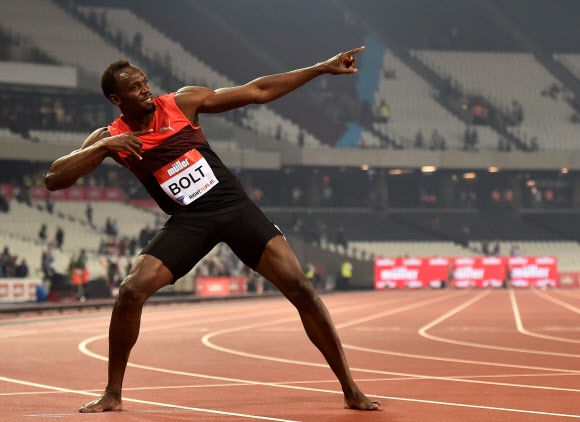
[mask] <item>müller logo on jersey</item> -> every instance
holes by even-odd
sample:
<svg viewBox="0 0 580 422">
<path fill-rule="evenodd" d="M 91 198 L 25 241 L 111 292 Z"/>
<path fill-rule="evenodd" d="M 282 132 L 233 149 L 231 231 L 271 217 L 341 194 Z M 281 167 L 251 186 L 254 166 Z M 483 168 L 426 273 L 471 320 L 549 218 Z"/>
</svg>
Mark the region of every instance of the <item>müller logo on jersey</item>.
<svg viewBox="0 0 580 422">
<path fill-rule="evenodd" d="M 213 171 L 203 156 L 195 148 L 155 172 L 154 176 L 166 194 L 176 202 L 182 205 L 189 204 L 205 194 L 218 183 Z"/>
</svg>

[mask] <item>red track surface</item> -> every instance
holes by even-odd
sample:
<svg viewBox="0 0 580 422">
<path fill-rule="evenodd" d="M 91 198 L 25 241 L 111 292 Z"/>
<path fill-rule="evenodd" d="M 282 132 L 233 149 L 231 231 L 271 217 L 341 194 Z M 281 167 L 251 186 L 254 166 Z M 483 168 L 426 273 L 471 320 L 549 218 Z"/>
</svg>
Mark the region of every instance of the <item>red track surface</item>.
<svg viewBox="0 0 580 422">
<path fill-rule="evenodd" d="M 580 290 L 476 290 L 466 291 L 445 290 L 439 291 L 394 291 L 343 293 L 323 296 L 341 335 L 354 377 L 365 393 L 382 401 L 380 412 L 344 411 L 339 385 L 320 355 L 306 337 L 295 310 L 283 297 L 145 308 L 140 338 L 132 353 L 125 380 L 124 411 L 99 414 L 78 414 L 78 407 L 101 393 L 106 383 L 107 330 L 110 310 L 74 312 L 37 317 L 4 317 L 0 322 L 0 420 L 5 421 L 204 421 L 245 421 L 249 420 L 320 421 L 548 421 L 580 419 Z"/>
</svg>

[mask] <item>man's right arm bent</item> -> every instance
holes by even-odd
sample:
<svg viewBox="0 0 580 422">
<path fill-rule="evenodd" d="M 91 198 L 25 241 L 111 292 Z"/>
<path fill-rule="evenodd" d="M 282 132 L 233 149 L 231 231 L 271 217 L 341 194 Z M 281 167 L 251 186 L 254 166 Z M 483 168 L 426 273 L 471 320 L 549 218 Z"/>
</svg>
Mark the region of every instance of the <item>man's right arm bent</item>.
<svg viewBox="0 0 580 422">
<path fill-rule="evenodd" d="M 97 168 L 103 161 L 107 157 L 116 152 L 127 151 L 141 160 L 140 154 L 142 142 L 137 137 L 151 132 L 149 131 L 130 132 L 114 136 L 111 136 L 107 128 L 100 128 L 91 134 L 84 142 L 80 149 L 73 151 L 69 154 L 58 159 L 52 164 L 47 173 L 44 180 L 47 189 L 53 191 L 67 188 L 71 186 L 80 178 L 88 174 Z"/>
</svg>

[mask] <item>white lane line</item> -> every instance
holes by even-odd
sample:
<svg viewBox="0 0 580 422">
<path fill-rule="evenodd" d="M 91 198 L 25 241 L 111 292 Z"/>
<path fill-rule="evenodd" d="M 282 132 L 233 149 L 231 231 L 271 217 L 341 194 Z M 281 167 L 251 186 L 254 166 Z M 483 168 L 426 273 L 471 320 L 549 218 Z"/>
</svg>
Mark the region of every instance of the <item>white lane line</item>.
<svg viewBox="0 0 580 422">
<path fill-rule="evenodd" d="M 533 332 L 528 330 L 524 327 L 519 309 L 515 295 L 514 291 L 513 289 L 509 291 L 509 295 L 511 303 L 515 321 L 517 330 L 522 334 L 538 338 L 558 341 L 572 343 L 580 343 L 580 340 L 578 340 L 549 335 Z M 572 307 L 564 302 L 560 302 L 565 304 L 568 307 L 574 309 L 579 313 L 580 313 L 579 309 Z M 545 299 L 552 300 L 547 297 L 546 296 Z M 553 303 L 557 303 L 554 299 Z M 580 357 L 580 355 L 576 356 Z"/>
<path fill-rule="evenodd" d="M 478 409 L 526 414 L 563 417 L 580 419 L 580 415 L 537 411 L 512 408 L 476 405 L 461 403 L 428 400 L 379 395 L 372 395 L 372 397 L 389 400 L 456 407 Z M 123 401 L 176 409 L 240 417 L 252 419 L 287 422 L 300 422 L 297 421 L 244 414 L 199 408 L 182 406 L 165 403 L 156 402 L 126 398 L 124 396 Z M 68 393 L 93 396 L 99 396 L 99 394 L 92 393 L 87 391 L 66 389 L 58 387 L 35 383 L 3 377 L 0 376 L 0 380 L 14 383 L 59 391 Z M 309 391 L 322 392 L 343 395 L 342 391 L 288 386 L 283 386 L 286 387 Z M 263 384 L 261 383 L 251 383 L 254 384 Z M 271 385 L 277 386 L 275 383 Z M 48 413 L 47 416 L 52 416 Z"/>
<path fill-rule="evenodd" d="M 432 321 L 419 329 L 418 334 L 431 340 L 452 344 L 477 348 L 513 352 L 543 355 L 567 357 L 578 358 L 580 355 L 576 354 L 544 351 L 540 350 L 517 348 L 501 346 L 494 346 L 486 344 L 464 341 L 454 340 L 439 336 L 432 335 L 426 332 L 437 325 L 461 311 L 489 294 L 489 291 L 484 291 L 462 304 L 452 309 L 440 317 Z"/>
<path fill-rule="evenodd" d="M 154 371 L 186 376 L 234 382 L 239 382 L 244 384 L 268 386 L 329 393 L 336 394 L 344 394 L 340 391 L 309 388 L 297 386 L 284 385 L 277 383 L 265 383 L 248 380 L 237 379 L 200 374 L 188 372 L 168 370 L 161 368 L 129 363 L 129 366 Z M 576 418 L 580 418 L 578 415 L 561 414 L 528 410 L 490 407 L 457 403 L 441 402 L 417 399 L 403 398 L 368 394 L 372 397 L 394 400 L 436 404 L 451 406 L 465 407 L 532 414 L 537 414 L 558 416 Z M 359 368 L 351 368 L 351 370 L 356 371 L 389 375 L 397 375 L 405 377 L 412 377 L 420 379 L 440 379 L 444 381 L 469 382 L 498 385 L 498 383 L 487 383 L 483 381 L 451 379 L 452 378 L 435 377 L 383 371 L 363 369 Z M 266 356 L 251 354 L 225 349 L 226 352 L 262 359 L 320 367 L 328 368 L 327 364 L 322 364 L 274 358 Z M 295 318 L 286 318 L 267 323 L 245 325 L 236 329 L 222 330 L 212 333 L 211 335 L 221 334 L 243 329 L 248 329 L 295 320 Z M 84 353 L 97 359 L 106 361 L 107 358 L 89 351 L 86 347 L 89 343 L 95 340 L 106 338 L 106 335 L 89 338 L 79 345 L 79 349 Z M 358 323 L 368 321 L 373 318 L 368 317 L 357 319 Z M 403 306 L 398 311 L 407 310 L 416 306 Z M 376 315 L 382 315 L 394 313 L 396 310 L 391 310 Z M 430 300 L 414 305 L 422 306 L 429 302 L 434 302 Z M 348 326 L 353 324 L 353 322 L 343 324 L 343 326 Z M 530 387 L 527 385 L 521 385 L 521 387 Z M 210 347 L 216 348 L 215 344 Z"/>
<path fill-rule="evenodd" d="M 294 360 L 244 352 L 220 346 L 210 341 L 211 338 L 218 335 L 258 328 L 283 322 L 285 320 L 278 320 L 253 324 L 226 329 L 209 333 L 202 337 L 202 343 L 209 347 L 222 352 L 250 358 L 300 365 L 328 368 L 327 364 L 323 364 L 305 361 Z M 441 377 L 418 374 L 414 374 L 380 370 L 351 367 L 351 371 L 409 377 L 414 377 L 420 379 L 442 380 L 443 381 L 504 386 L 545 390 L 559 391 L 580 392 L 580 390 L 562 388 L 547 386 L 541 386 L 507 383 L 503 383 L 475 380 L 460 379 L 452 377 Z M 352 325 L 356 323 L 368 322 L 370 320 L 395 313 L 405 311 L 437 301 L 438 300 L 427 300 L 376 314 L 348 322 L 339 326 L 344 327 Z M 580 371 L 575 371 L 557 368 L 546 368 L 527 366 L 521 366 L 522 369 L 534 369 L 558 372 L 563 372 L 580 373 Z M 486 291 L 469 300 L 455 309 L 459 308 L 463 309 L 490 292 Z"/>
<path fill-rule="evenodd" d="M 202 408 L 183 406 L 173 404 L 134 399 L 123 397 L 123 401 L 157 406 L 162 407 L 192 411 L 206 413 L 216 414 L 228 416 L 233 416 L 251 419 L 286 422 L 300 422 L 298 421 L 261 416 L 231 412 Z M 30 382 L 22 380 L 14 379 L 0 376 L 0 381 L 2 381 L 40 388 L 68 393 L 100 397 L 100 394 L 94 393 L 88 391 L 67 389 L 55 386 Z"/>
<path fill-rule="evenodd" d="M 491 366 L 518 369 L 525 369 L 545 371 L 556 372 L 562 372 L 572 374 L 580 374 L 580 370 L 574 370 L 562 368 L 545 367 L 539 366 L 523 365 L 500 363 L 485 361 L 480 361 L 451 358 L 447 358 L 432 356 L 399 352 L 390 351 L 381 349 L 377 349 L 346 344 L 342 344 L 344 348 L 372 353 L 381 354 L 419 359 L 468 364 L 486 366 Z"/>
<path fill-rule="evenodd" d="M 559 305 L 573 312 L 580 314 L 580 308 L 577 307 L 569 304 L 568 303 L 551 296 L 545 293 L 537 291 L 534 291 L 534 295 L 535 294 L 541 297 Z"/>
</svg>

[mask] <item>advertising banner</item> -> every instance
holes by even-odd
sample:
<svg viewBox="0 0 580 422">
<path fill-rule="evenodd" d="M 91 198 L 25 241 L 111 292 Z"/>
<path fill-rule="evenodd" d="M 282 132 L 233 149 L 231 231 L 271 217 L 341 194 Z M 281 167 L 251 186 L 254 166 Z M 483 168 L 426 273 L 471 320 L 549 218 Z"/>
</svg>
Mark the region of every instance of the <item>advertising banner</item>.
<svg viewBox="0 0 580 422">
<path fill-rule="evenodd" d="M 214 276 L 216 277 L 208 276 L 200 276 L 195 278 L 195 295 L 200 296 L 220 296 L 232 294 L 243 294 L 247 292 L 248 277 L 242 276 Z"/>
<path fill-rule="evenodd" d="M 513 287 L 554 287 L 558 286 L 557 258 L 552 256 L 521 256 L 508 258 L 508 265 L 510 273 L 510 282 Z"/>
<path fill-rule="evenodd" d="M 458 257 L 453 259 L 452 263 L 453 267 L 452 278 L 450 282 L 451 287 L 464 288 L 471 288 L 502 287 L 507 275 L 506 270 L 506 257 L 485 256 L 483 257 Z"/>
<path fill-rule="evenodd" d="M 122 201 L 124 198 L 124 194 L 122 188 L 112 188 L 85 186 L 75 186 L 65 189 L 52 192 L 48 191 L 44 186 L 33 186 L 30 195 L 32 200 L 44 200 L 49 194 L 54 201 Z"/>
<path fill-rule="evenodd" d="M 0 303 L 4 302 L 8 303 L 21 302 L 34 302 L 37 298 L 37 286 L 41 285 L 41 280 L 18 278 L 0 278 Z"/>
<path fill-rule="evenodd" d="M 563 272 L 561 271 L 558 273 L 559 277 L 559 288 L 576 288 L 580 287 L 580 272 L 574 271 L 565 271 Z"/>
<path fill-rule="evenodd" d="M 436 257 L 434 258 L 379 258 L 375 260 L 375 289 L 411 288 L 440 287 L 448 279 L 449 265 L 449 259 Z"/>
<path fill-rule="evenodd" d="M 12 200 L 14 196 L 14 186 L 9 184 L 0 184 L 0 194 L 6 198 L 8 200 Z"/>
<path fill-rule="evenodd" d="M 448 285 L 455 288 L 498 288 L 509 285 L 516 287 L 556 287 L 559 283 L 556 257 L 548 256 L 520 256 L 512 257 L 490 256 L 468 256 L 470 257 L 436 258 L 375 258 L 375 289 L 403 289 L 431 287 L 436 288 Z M 569 285 L 578 285 L 579 274 L 570 272 L 564 280 Z"/>
</svg>

